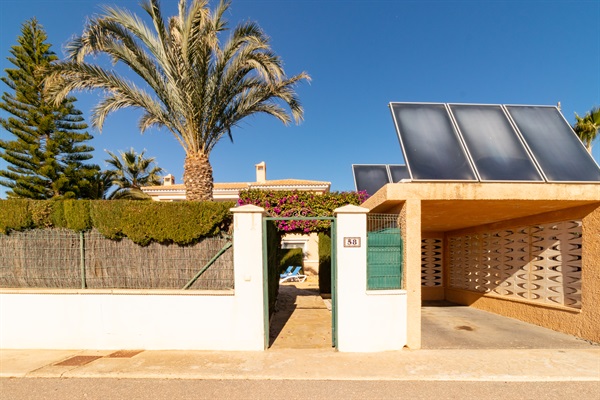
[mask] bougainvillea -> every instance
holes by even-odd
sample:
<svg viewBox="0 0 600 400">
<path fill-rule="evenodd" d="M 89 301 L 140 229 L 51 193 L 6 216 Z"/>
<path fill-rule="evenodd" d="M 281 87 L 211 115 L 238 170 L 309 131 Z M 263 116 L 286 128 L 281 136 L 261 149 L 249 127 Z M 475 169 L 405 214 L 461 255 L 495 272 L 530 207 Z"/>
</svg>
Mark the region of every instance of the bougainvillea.
<svg viewBox="0 0 600 400">
<path fill-rule="evenodd" d="M 369 197 L 365 191 L 357 192 L 334 192 L 322 194 L 302 191 L 267 191 L 256 189 L 240 191 L 238 205 L 245 205 L 250 204 L 263 207 L 269 216 L 282 218 L 291 217 L 331 217 L 335 209 L 349 204 L 354 205 L 360 205 Z M 329 231 L 330 221 L 324 220 L 283 220 L 276 222 L 278 230 L 287 233 L 301 233 L 322 232 Z"/>
</svg>

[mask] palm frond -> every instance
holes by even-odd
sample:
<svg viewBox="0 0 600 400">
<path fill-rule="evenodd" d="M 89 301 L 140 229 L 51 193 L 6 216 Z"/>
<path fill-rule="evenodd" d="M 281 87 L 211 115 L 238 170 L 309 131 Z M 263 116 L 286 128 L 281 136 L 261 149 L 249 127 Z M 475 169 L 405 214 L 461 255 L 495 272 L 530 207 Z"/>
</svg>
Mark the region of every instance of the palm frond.
<svg viewBox="0 0 600 400">
<path fill-rule="evenodd" d="M 93 125 L 101 129 L 108 115 L 120 109 L 130 107 L 142 109 L 142 114 L 138 126 L 142 132 L 151 127 L 167 128 L 190 156 L 202 155 L 198 159 L 207 159 L 210 152 L 225 135 L 233 140 L 232 131 L 244 118 L 256 114 L 267 114 L 287 124 L 302 121 L 304 111 L 295 90 L 296 85 L 311 78 L 305 72 L 289 77 L 285 73 L 282 60 L 271 48 L 269 37 L 255 22 L 244 22 L 233 28 L 229 38 L 223 39 L 224 32 L 228 29 L 225 15 L 231 4 L 230 0 L 223 0 L 211 11 L 207 0 L 179 0 L 177 15 L 166 19 L 162 14 L 158 0 L 142 0 L 141 7 L 150 19 L 148 23 L 127 9 L 105 6 L 101 15 L 90 18 L 81 36 L 74 38 L 67 46 L 68 60 L 58 63 L 45 71 L 45 86 L 48 94 L 57 102 L 74 91 L 102 90 L 104 97 L 93 110 Z M 105 54 L 116 64 L 122 64 L 142 79 L 144 85 L 140 87 L 111 70 L 86 62 L 87 56 Z"/>
</svg>

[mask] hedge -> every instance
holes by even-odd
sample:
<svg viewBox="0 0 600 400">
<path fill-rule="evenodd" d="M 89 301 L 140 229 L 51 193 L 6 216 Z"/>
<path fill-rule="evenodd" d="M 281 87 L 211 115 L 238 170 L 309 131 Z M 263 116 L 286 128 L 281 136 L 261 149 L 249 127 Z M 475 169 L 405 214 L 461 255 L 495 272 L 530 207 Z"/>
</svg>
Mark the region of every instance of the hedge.
<svg viewBox="0 0 600 400">
<path fill-rule="evenodd" d="M 117 240 L 126 237 L 141 245 L 147 245 L 152 242 L 167 244 L 174 243 L 181 245 L 192 244 L 204 238 L 230 232 L 233 218 L 230 209 L 236 204 L 231 202 L 146 202 L 122 200 L 99 201 L 79 200 L 38 200 L 10 199 L 0 201 L 0 233 L 7 234 L 11 231 L 19 231 L 31 229 L 66 228 L 75 231 L 87 231 L 95 227 L 104 237 Z"/>
</svg>

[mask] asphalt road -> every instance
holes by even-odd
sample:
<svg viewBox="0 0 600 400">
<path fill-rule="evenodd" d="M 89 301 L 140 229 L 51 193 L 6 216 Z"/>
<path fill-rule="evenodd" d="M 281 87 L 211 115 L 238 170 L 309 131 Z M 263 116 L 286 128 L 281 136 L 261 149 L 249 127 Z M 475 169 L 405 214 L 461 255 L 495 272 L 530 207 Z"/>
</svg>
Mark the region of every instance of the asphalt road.
<svg viewBox="0 0 600 400">
<path fill-rule="evenodd" d="M 162 380 L 146 379 L 83 379 L 8 378 L 0 380 L 0 399 L 13 400 L 27 399 L 62 400 L 76 399 L 99 400 L 124 399 L 128 400 L 147 399 L 157 400 L 166 399 L 211 399 L 249 400 L 282 399 L 286 400 L 309 399 L 342 399 L 346 400 L 405 399 L 415 400 L 422 399 L 492 399 L 496 400 L 507 399 L 541 399 L 548 400 L 557 399 L 598 400 L 600 391 L 600 382 L 475 382 L 453 381 L 333 381 L 271 380 L 188 380 L 166 379 Z"/>
</svg>

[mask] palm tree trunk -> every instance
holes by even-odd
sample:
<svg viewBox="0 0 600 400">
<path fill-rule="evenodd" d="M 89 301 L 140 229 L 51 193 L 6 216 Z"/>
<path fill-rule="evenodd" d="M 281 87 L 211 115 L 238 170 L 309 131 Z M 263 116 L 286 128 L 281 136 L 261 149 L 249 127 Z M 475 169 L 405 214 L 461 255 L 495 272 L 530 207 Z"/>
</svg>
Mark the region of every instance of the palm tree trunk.
<svg viewBox="0 0 600 400">
<path fill-rule="evenodd" d="M 186 190 L 186 199 L 192 201 L 212 201 L 213 181 L 213 172 L 207 155 L 202 152 L 199 152 L 194 154 L 187 154 L 184 163 L 184 175 L 183 177 Z"/>
</svg>

